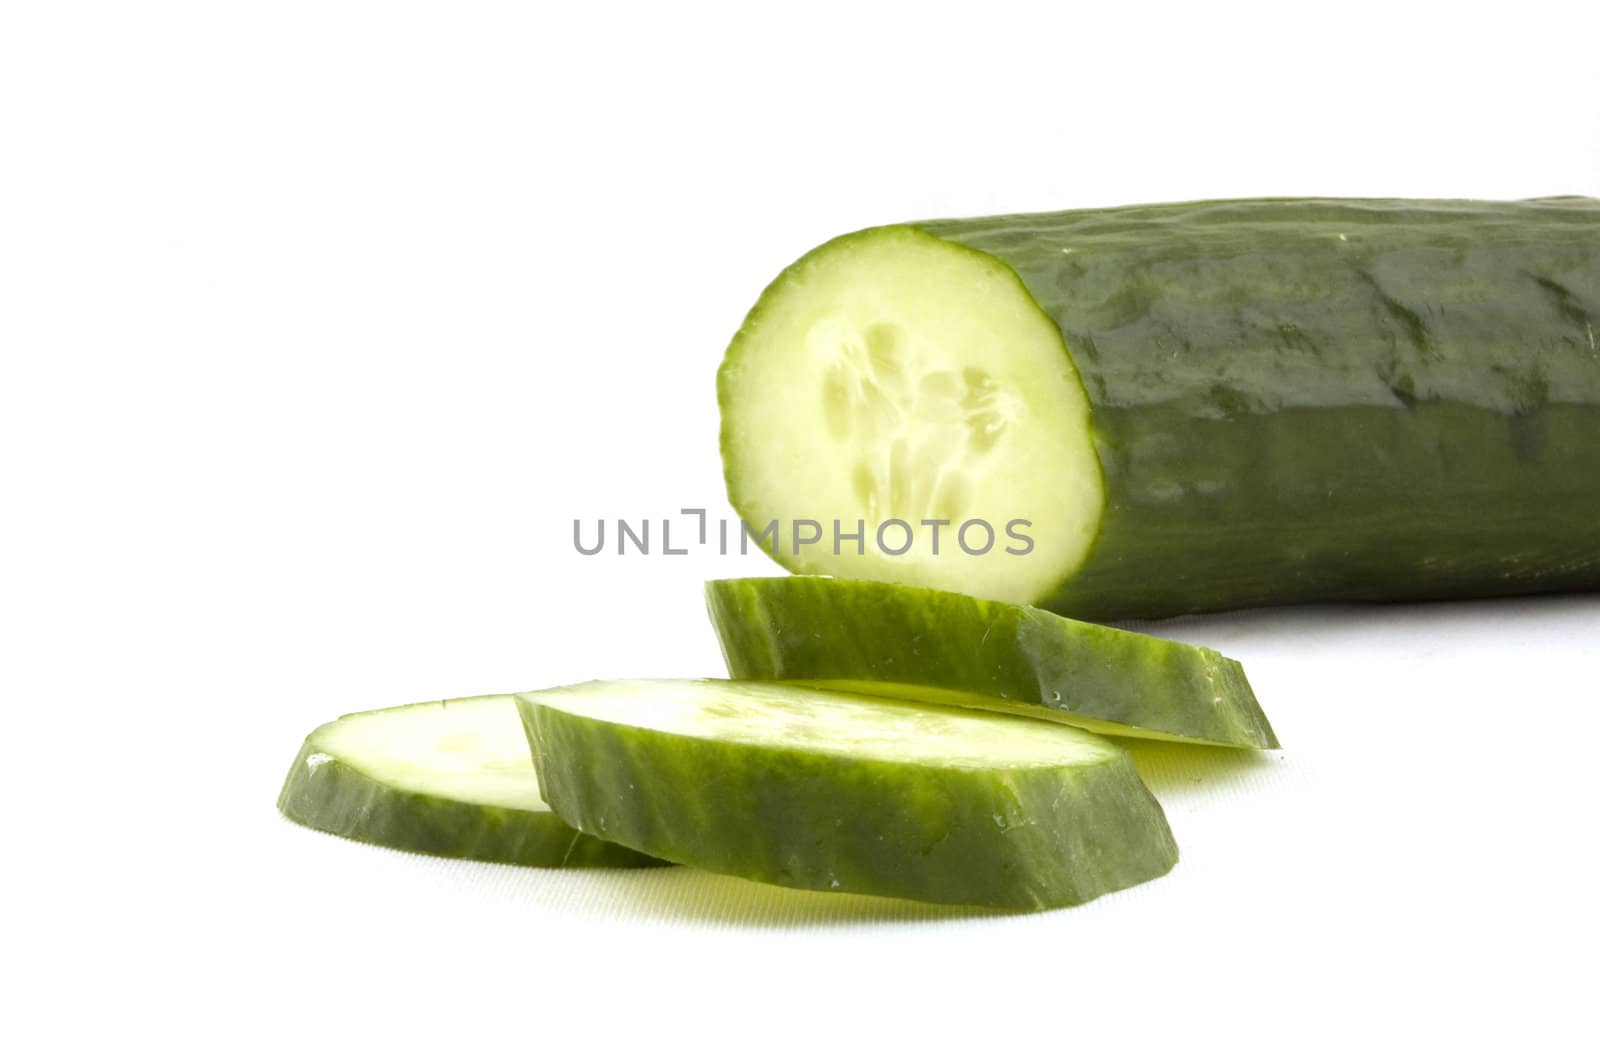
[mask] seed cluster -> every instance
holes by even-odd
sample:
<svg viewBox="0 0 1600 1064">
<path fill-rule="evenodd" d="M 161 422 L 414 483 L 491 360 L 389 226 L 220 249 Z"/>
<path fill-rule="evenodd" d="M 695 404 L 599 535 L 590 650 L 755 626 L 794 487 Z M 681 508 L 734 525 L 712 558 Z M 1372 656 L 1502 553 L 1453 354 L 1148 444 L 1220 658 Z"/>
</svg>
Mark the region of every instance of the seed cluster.
<svg viewBox="0 0 1600 1064">
<path fill-rule="evenodd" d="M 810 346 L 831 363 L 823 378 L 823 405 L 827 430 L 838 441 L 852 441 L 858 458 L 851 472 L 852 488 L 867 517 L 874 519 L 962 518 L 969 500 L 971 461 L 991 451 L 1020 413 L 1022 401 L 982 368 L 930 369 L 928 354 L 900 326 L 879 322 L 859 331 L 836 318 L 820 322 L 807 338 Z"/>
</svg>

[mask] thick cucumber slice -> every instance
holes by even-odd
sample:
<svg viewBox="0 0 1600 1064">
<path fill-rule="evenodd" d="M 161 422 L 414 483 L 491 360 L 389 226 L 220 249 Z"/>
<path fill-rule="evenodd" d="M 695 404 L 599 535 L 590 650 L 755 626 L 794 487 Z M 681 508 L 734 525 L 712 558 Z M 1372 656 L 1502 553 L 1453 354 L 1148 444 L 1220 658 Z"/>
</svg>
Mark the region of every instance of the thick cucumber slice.
<svg viewBox="0 0 1600 1064">
<path fill-rule="evenodd" d="M 648 856 L 572 830 L 556 816 L 542 798 L 513 695 L 496 695 L 423 703 L 348 715 L 318 728 L 308 736 L 289 773 L 277 804 L 285 816 L 303 825 L 356 840 L 414 852 L 543 867 L 609 866 L 626 867 L 662 864 Z"/>
<path fill-rule="evenodd" d="M 561 818 L 588 833 L 673 861 L 785 886 L 1018 909 L 1071 905 L 1161 875 L 1178 856 L 1164 815 L 1137 775 L 1127 754 L 1106 740 L 1074 728 L 1020 718 L 772 684 L 708 680 L 599 682 L 517 696 L 543 790 Z"/>
<path fill-rule="evenodd" d="M 1037 716 L 1114 736 L 1176 740 L 1273 749 L 1279 745 L 1239 663 L 1209 649 L 1065 618 L 1038 609 L 976 599 L 961 594 L 873 582 L 809 577 L 718 580 L 707 584 L 708 608 L 734 679 L 796 681 L 812 685 Z"/>
<path fill-rule="evenodd" d="M 1512 203 L 1386 200 L 1261 200 L 1179 204 L 928 222 L 873 229 L 839 238 L 804 256 L 766 290 L 730 346 L 719 377 L 724 465 L 731 501 L 757 535 L 778 526 L 762 545 L 790 570 L 931 586 L 1091 618 L 1150 616 L 1296 601 L 1417 599 L 1600 588 L 1600 235 L 1600 201 L 1570 198 Z"/>
</svg>

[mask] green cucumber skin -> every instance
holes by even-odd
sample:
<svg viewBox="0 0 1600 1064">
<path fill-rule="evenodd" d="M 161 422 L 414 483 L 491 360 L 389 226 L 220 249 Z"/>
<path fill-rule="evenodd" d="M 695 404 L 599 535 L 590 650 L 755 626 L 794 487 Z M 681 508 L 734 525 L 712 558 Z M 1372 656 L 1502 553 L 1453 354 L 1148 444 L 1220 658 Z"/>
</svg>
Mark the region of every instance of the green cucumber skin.
<svg viewBox="0 0 1600 1064">
<path fill-rule="evenodd" d="M 288 775 L 277 804 L 285 817 L 309 828 L 394 849 L 440 856 L 548 868 L 583 867 L 650 867 L 666 863 L 647 855 L 574 831 L 552 813 L 480 805 L 395 789 L 334 758 L 313 764 L 310 758 L 323 752 L 310 741 L 303 746 Z"/>
<path fill-rule="evenodd" d="M 997 258 L 1015 271 L 1043 310 L 1059 325 L 1088 394 L 1108 502 L 1097 542 L 1086 563 L 1041 604 L 1083 618 L 1145 617 L 1302 601 L 1435 599 L 1600 588 L 1600 201 L 1566 198 L 1523 202 L 1288 199 L 1223 201 L 920 223 L 914 228 Z"/>
<path fill-rule="evenodd" d="M 1158 877 L 1175 865 L 1178 851 L 1161 809 L 1125 755 L 1079 775 L 1048 768 L 986 773 L 830 757 L 810 752 L 717 742 L 598 721 L 518 698 L 544 797 L 563 819 L 590 834 L 678 863 L 786 887 L 896 897 L 1027 911 L 1072 905 Z M 1074 815 L 1048 815 L 1063 808 Z"/>
<path fill-rule="evenodd" d="M 1248 748 L 1278 748 L 1278 741 L 1239 663 L 1209 649 L 1064 618 L 1042 610 L 977 599 L 956 593 L 865 581 L 795 576 L 711 581 L 706 588 L 708 609 L 733 679 L 787 681 L 866 681 L 920 685 L 1063 710 L 1176 736 Z"/>
</svg>

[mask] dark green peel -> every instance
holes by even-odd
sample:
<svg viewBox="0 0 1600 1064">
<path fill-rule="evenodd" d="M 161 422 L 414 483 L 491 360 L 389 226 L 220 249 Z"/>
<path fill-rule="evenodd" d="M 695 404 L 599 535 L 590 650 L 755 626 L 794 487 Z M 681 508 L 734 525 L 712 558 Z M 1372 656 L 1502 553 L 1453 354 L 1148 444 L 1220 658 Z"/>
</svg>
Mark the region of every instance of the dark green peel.
<svg viewBox="0 0 1600 1064">
<path fill-rule="evenodd" d="M 873 582 L 815 577 L 714 580 L 706 588 L 709 611 L 733 678 L 789 681 L 1039 716 L 1113 734 L 1147 738 L 1171 738 L 1253 748 L 1275 748 L 1279 745 L 1239 663 L 1209 649 L 1066 618 L 1039 609 L 977 599 L 956 593 Z"/>
<path fill-rule="evenodd" d="M 518 696 L 544 791 L 556 812 L 583 831 L 669 860 L 777 885 L 1024 910 L 1070 905 L 1164 874 L 1178 858 L 1165 818 L 1122 750 L 1086 732 L 1030 720 L 775 685 L 716 681 L 640 681 L 588 684 Z"/>
</svg>

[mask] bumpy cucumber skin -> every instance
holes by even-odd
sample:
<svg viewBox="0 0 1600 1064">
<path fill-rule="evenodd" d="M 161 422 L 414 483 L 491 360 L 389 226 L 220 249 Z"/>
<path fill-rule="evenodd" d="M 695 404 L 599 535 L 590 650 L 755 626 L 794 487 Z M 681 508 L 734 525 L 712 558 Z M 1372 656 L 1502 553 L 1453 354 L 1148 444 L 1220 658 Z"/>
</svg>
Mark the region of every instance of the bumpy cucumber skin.
<svg viewBox="0 0 1600 1064">
<path fill-rule="evenodd" d="M 518 697 L 545 798 L 564 819 L 587 833 L 682 864 L 792 888 L 856 893 L 1016 910 L 1034 910 L 1073 905 L 1162 875 L 1177 862 L 1177 849 L 1164 815 L 1124 752 L 1112 749 L 1106 762 L 1069 769 L 1049 767 L 987 772 L 826 756 L 811 752 L 713 741 L 594 720 L 537 702 L 537 693 Z"/>
<path fill-rule="evenodd" d="M 1246 748 L 1278 748 L 1278 741 L 1239 663 L 1210 649 L 1073 620 L 1038 609 L 978 599 L 956 593 L 865 581 L 796 576 L 712 581 L 706 587 L 708 609 L 733 679 L 809 682 L 862 681 L 920 685 L 1066 711 L 1175 736 Z"/>
<path fill-rule="evenodd" d="M 1212 202 L 923 223 L 921 231 L 995 257 L 1010 267 L 1059 326 L 1087 391 L 1108 500 L 1098 540 L 1085 565 L 1043 604 L 1082 617 L 1152 616 L 1299 601 L 1451 598 L 1600 588 L 1600 201 L 1572 198 L 1540 201 L 1270 200 Z"/>
<path fill-rule="evenodd" d="M 289 820 L 317 830 L 394 849 L 441 856 L 538 867 L 649 867 L 666 863 L 652 857 L 573 830 L 552 813 L 481 805 L 396 789 L 325 753 L 312 735 L 294 761 L 279 798 L 277 807 Z"/>
<path fill-rule="evenodd" d="M 1444 599 L 1600 589 L 1600 200 L 1566 197 L 1518 202 L 1302 199 L 1215 201 L 912 223 L 902 226 L 991 257 L 1016 273 L 1041 309 L 1057 323 L 1087 395 L 1107 500 L 1096 540 L 1085 561 L 1035 604 L 1085 619 L 1152 617 L 1294 602 Z M 730 497 L 738 508 L 737 457 L 723 436 Z M 741 338 L 736 336 L 723 370 L 737 362 Z M 869 230 L 830 241 L 829 248 L 873 234 Z"/>
</svg>

